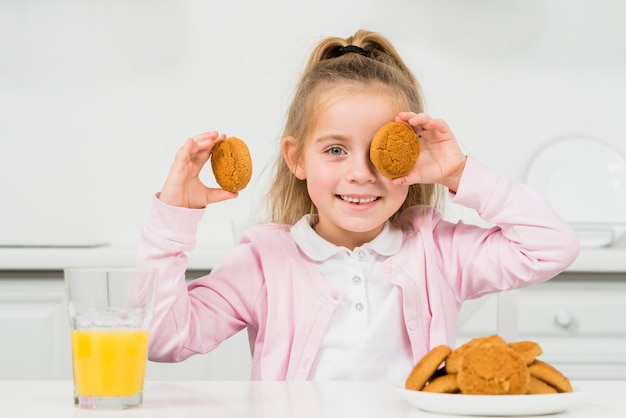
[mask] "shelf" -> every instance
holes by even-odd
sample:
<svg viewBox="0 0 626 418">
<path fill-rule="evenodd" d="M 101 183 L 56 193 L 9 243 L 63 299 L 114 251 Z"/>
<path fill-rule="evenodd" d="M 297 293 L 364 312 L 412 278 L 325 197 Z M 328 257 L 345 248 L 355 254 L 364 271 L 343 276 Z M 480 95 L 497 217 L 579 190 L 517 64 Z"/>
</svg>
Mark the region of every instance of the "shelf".
<svg viewBox="0 0 626 418">
<path fill-rule="evenodd" d="M 46 247 L 27 248 L 23 247 L 8 247 L 0 248 L 0 270 L 61 270 L 67 267 L 91 267 L 95 266 L 116 267 L 127 267 L 135 264 L 135 247 L 114 247 L 104 246 L 102 247 L 64 247 L 60 248 Z M 188 254 L 189 270 L 208 270 L 218 263 L 229 248 L 216 247 L 214 248 L 199 248 Z"/>
<path fill-rule="evenodd" d="M 135 247 L 117 247 L 103 246 L 101 247 L 64 247 L 60 248 L 48 247 L 29 248 L 25 247 L 6 247 L 0 248 L 0 270 L 61 270 L 66 267 L 101 266 L 113 267 L 134 265 L 135 259 Z M 626 244 L 613 247 L 590 249 L 582 249 L 580 255 L 566 271 L 571 272 L 581 272 L 626 273 Z M 188 255 L 190 270 L 208 270 L 215 266 L 228 250 L 228 247 L 204 247 L 196 249 Z"/>
</svg>

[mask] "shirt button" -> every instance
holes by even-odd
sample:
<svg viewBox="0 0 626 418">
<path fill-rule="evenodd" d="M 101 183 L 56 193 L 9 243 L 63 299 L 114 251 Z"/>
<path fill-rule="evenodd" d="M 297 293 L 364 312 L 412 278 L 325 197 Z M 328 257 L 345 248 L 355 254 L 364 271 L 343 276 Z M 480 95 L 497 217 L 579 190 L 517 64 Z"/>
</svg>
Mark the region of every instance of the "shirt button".
<svg viewBox="0 0 626 418">
<path fill-rule="evenodd" d="M 365 260 L 367 256 L 367 252 L 365 250 L 361 249 L 362 250 L 358 250 L 357 255 L 357 257 L 359 261 L 363 261 Z"/>
<path fill-rule="evenodd" d="M 364 304 L 360 302 L 356 302 L 354 306 L 355 311 L 360 312 L 364 310 L 365 308 Z"/>
<path fill-rule="evenodd" d="M 353 275 L 351 282 L 352 280 L 353 285 L 357 285 L 361 284 L 362 280 L 363 279 L 359 276 L 355 275 L 354 277 Z"/>
</svg>

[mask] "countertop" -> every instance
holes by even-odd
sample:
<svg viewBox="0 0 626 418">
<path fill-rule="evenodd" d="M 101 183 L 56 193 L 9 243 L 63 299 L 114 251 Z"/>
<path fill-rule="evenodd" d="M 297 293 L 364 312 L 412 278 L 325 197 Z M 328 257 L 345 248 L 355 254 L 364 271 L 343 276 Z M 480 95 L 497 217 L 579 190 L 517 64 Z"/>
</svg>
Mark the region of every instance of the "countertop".
<svg viewBox="0 0 626 418">
<path fill-rule="evenodd" d="M 103 266 L 112 267 L 133 265 L 135 261 L 135 248 L 119 246 L 99 246 L 95 247 L 0 247 L 0 270 L 60 270 L 66 267 L 93 266 Z M 594 272 L 617 273 L 626 272 L 626 240 L 621 240 L 613 246 L 601 248 L 583 248 L 579 256 L 566 271 L 571 272 Z M 200 247 L 188 253 L 189 269 L 194 270 L 208 270 L 218 263 L 229 249 L 228 247 Z"/>
<path fill-rule="evenodd" d="M 111 267 L 125 267 L 134 265 L 136 252 L 135 247 L 117 246 L 95 246 L 93 247 L 0 247 L 0 270 L 61 270 L 67 267 L 90 267 L 94 266 Z M 196 249 L 188 253 L 189 269 L 196 270 L 209 270 L 222 258 L 229 248 L 225 247 L 205 247 Z"/>
<path fill-rule="evenodd" d="M 94 411 L 78 409 L 73 404 L 72 381 L 0 381 L 0 416 L 13 418 L 43 416 L 50 418 L 71 417 L 77 418 L 90 417 L 106 418 L 111 417 L 138 417 L 147 418 L 188 416 L 229 418 L 242 417 L 276 418 L 295 417 L 301 418 L 338 417 L 378 418 L 411 417 L 439 417 L 443 415 L 423 411 L 408 403 L 399 391 L 390 384 L 383 382 L 261 382 L 239 381 L 171 381 L 147 382 L 144 392 L 144 404 L 142 408 L 120 411 Z M 623 417 L 626 409 L 624 397 L 626 390 L 626 381 L 586 381 L 572 383 L 575 389 L 580 387 L 581 391 L 558 417 Z M 556 395 L 518 395 L 527 398 L 528 402 L 536 396 L 560 396 Z M 545 403 L 547 399 L 535 398 L 536 402 Z M 461 395 L 440 395 L 445 396 L 465 396 Z"/>
</svg>

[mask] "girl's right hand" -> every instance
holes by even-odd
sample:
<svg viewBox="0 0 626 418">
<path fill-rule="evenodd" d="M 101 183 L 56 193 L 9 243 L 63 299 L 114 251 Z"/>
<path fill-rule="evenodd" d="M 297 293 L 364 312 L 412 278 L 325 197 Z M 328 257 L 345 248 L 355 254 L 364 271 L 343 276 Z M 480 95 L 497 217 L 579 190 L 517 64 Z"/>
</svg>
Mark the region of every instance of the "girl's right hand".
<svg viewBox="0 0 626 418">
<path fill-rule="evenodd" d="M 197 209 L 205 207 L 209 204 L 237 197 L 238 193 L 224 190 L 220 188 L 207 188 L 199 178 L 199 173 L 210 157 L 213 146 L 218 142 L 226 138 L 226 135 L 214 131 L 198 135 L 191 138 L 178 151 L 167 178 L 158 199 L 169 205 Z"/>
</svg>

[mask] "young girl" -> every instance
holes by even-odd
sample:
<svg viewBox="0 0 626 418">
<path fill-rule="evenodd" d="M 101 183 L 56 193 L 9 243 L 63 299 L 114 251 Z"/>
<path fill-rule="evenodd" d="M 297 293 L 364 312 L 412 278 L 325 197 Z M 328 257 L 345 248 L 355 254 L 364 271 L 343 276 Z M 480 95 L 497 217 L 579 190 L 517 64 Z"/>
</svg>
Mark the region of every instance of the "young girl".
<svg viewBox="0 0 626 418">
<path fill-rule="evenodd" d="M 208 275 L 185 285 L 186 252 L 193 249 L 197 225 L 207 206 L 238 195 L 224 190 L 204 187 L 197 175 L 210 157 L 212 147 L 226 135 L 212 132 L 194 136 L 178 152 L 162 191 L 155 199 L 149 221 L 142 232 L 138 248 L 138 265 L 160 268 L 160 279 L 151 333 L 150 360 L 176 362 L 198 353 L 206 353 L 237 332 L 247 328 L 252 352 L 252 379 L 278 380 L 333 379 L 406 379 L 414 364 L 433 347 L 440 344 L 454 346 L 457 315 L 463 301 L 490 293 L 526 286 L 549 279 L 565 269 L 578 255 L 578 242 L 573 232 L 532 190 L 493 172 L 463 154 L 446 122 L 424 115 L 419 84 L 390 43 L 379 34 L 360 30 L 352 38 L 327 38 L 315 48 L 304 71 L 289 110 L 274 180 L 269 195 L 272 223 L 249 228 L 240 241 Z M 372 137 L 384 123 L 395 120 L 410 125 L 419 135 L 421 154 L 408 176 L 391 180 L 378 173 L 368 157 Z M 447 190 L 450 200 L 475 210 L 495 227 L 488 228 L 445 222 L 437 208 L 438 189 Z"/>
</svg>

